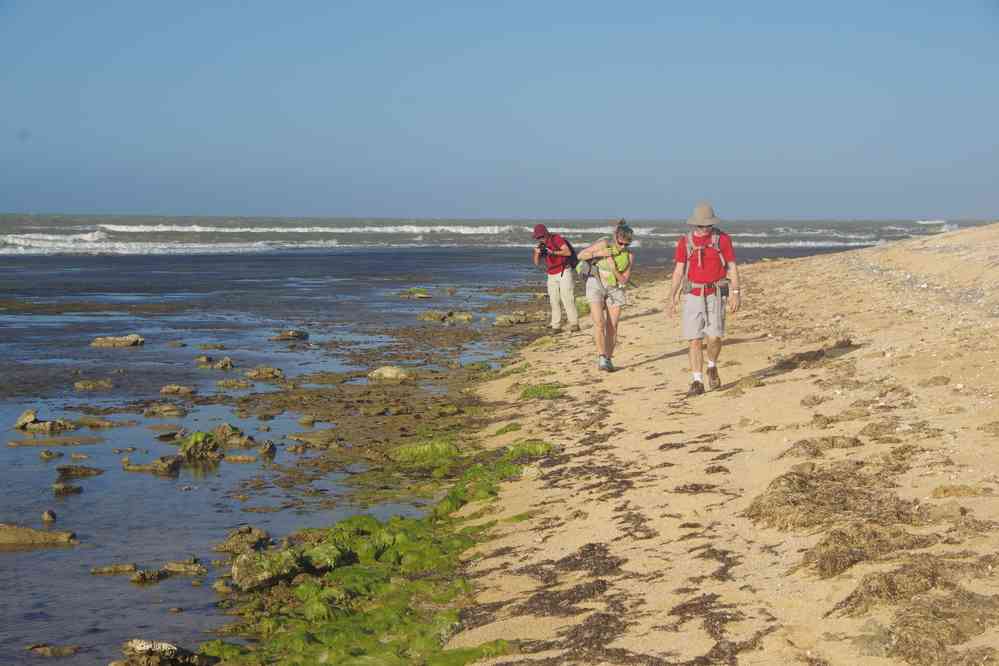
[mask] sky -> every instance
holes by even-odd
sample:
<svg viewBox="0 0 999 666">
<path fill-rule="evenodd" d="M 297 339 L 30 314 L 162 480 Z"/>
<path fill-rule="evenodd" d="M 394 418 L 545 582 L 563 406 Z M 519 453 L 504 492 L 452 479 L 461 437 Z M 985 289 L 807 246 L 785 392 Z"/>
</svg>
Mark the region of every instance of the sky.
<svg viewBox="0 0 999 666">
<path fill-rule="evenodd" d="M 999 218 L 999 0 L 785 2 L 559 1 L 459 2 L 309 2 L 39 2 L 0 0 L 0 211 L 48 213 L 476 218 L 583 217 L 684 218 L 698 200 L 709 199 L 728 218 Z"/>
</svg>

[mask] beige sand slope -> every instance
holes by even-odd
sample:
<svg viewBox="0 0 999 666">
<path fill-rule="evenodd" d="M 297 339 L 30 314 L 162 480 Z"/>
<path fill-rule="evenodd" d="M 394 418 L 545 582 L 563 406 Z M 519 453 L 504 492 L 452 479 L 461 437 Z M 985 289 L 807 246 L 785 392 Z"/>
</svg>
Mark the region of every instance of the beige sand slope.
<svg viewBox="0 0 999 666">
<path fill-rule="evenodd" d="M 597 373 L 588 333 L 534 345 L 522 354 L 530 369 L 487 384 L 482 391 L 504 418 L 489 430 L 517 421 L 524 429 L 484 441 L 499 445 L 526 437 L 542 437 L 563 447 L 560 454 L 504 487 L 495 515 L 497 535 L 468 561 L 479 592 L 454 646 L 477 644 L 497 637 L 520 639 L 522 652 L 493 663 L 598 664 L 991 664 L 999 644 L 999 408 L 999 224 L 849 253 L 746 266 L 745 310 L 730 320 L 729 341 L 720 364 L 724 389 L 688 401 L 683 396 L 690 377 L 676 319 L 667 314 L 665 279 L 635 291 L 625 318 L 615 374 Z M 519 400 L 520 385 L 555 380 L 567 386 L 565 399 Z"/>
</svg>

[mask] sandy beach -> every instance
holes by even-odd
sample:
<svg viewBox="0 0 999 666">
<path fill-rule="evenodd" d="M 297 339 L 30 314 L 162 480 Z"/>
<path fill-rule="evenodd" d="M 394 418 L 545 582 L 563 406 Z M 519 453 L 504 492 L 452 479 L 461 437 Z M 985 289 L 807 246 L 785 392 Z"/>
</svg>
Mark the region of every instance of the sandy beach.
<svg viewBox="0 0 999 666">
<path fill-rule="evenodd" d="M 527 437 L 542 438 L 557 445 L 560 453 L 529 468 L 521 479 L 504 485 L 494 510 L 479 520 L 497 521 L 492 538 L 465 556 L 477 592 L 451 647 L 472 646 L 498 638 L 519 640 L 520 654 L 494 659 L 495 664 L 994 664 L 999 646 L 999 582 L 993 572 L 999 565 L 999 424 L 996 327 L 999 317 L 999 224 L 832 255 L 744 265 L 744 310 L 729 319 L 728 339 L 719 364 L 724 387 L 699 398 L 684 398 L 690 375 L 676 317 L 668 314 L 666 274 L 633 290 L 624 318 L 614 374 L 598 373 L 588 329 L 571 337 L 543 338 L 521 351 L 520 374 L 507 374 L 479 388 L 498 416 L 481 441 L 497 448 Z M 524 384 L 561 383 L 562 398 L 520 400 Z M 488 437 L 515 422 L 521 430 Z"/>
</svg>

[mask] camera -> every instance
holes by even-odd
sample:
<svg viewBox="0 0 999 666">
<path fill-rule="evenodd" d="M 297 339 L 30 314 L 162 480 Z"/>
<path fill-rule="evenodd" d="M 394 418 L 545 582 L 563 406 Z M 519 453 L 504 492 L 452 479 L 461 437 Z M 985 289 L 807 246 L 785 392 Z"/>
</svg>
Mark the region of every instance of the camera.
<svg viewBox="0 0 999 666">
<path fill-rule="evenodd" d="M 548 255 L 549 251 L 547 246 L 544 241 L 539 241 L 537 248 L 539 252 L 540 257 L 544 258 Z"/>
</svg>

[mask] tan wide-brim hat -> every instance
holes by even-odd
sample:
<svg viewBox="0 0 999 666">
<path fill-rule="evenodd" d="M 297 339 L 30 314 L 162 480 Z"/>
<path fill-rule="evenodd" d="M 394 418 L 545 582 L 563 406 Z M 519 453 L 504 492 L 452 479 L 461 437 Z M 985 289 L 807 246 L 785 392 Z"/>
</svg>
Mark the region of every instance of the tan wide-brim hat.
<svg viewBox="0 0 999 666">
<path fill-rule="evenodd" d="M 715 213 L 710 203 L 702 202 L 696 205 L 692 216 L 687 219 L 687 224 L 693 226 L 700 226 L 717 225 L 721 222 Z"/>
</svg>

